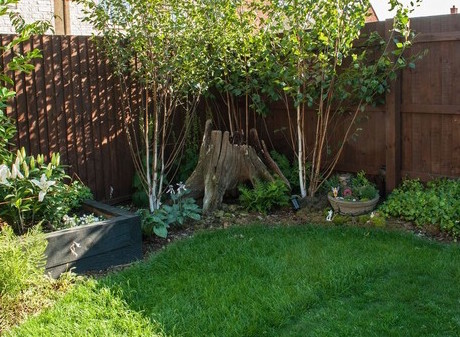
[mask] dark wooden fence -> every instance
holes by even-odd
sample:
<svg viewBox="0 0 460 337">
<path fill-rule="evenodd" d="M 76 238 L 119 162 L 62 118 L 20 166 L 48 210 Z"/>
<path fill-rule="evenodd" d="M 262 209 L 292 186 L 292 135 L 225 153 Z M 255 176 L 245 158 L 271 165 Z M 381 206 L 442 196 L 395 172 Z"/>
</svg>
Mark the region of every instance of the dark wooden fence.
<svg viewBox="0 0 460 337">
<path fill-rule="evenodd" d="M 59 152 L 63 163 L 69 166 L 69 174 L 75 174 L 92 189 L 97 199 L 108 199 L 122 197 L 130 194 L 133 174 L 133 168 L 123 129 L 123 122 L 121 118 L 119 96 L 115 81 L 105 59 L 101 57 L 95 46 L 88 37 L 76 36 L 37 36 L 20 46 L 18 51 L 26 51 L 36 47 L 42 51 L 43 58 L 35 61 L 35 70 L 31 75 L 11 74 L 15 81 L 14 90 L 18 93 L 7 114 L 16 119 L 18 132 L 15 143 L 19 147 L 24 146 L 30 154 L 42 153 L 49 158 L 51 152 Z M 12 36 L 5 35 L 0 38 L 3 46 L 11 40 Z M 4 67 L 11 57 L 11 53 L 3 57 L 1 61 Z"/>
<path fill-rule="evenodd" d="M 386 190 L 391 191 L 404 177 L 419 178 L 425 181 L 437 177 L 460 177 L 460 84 L 460 15 L 441 16 L 411 19 L 411 24 L 418 34 L 411 52 L 416 53 L 427 50 L 427 55 L 416 64 L 416 68 L 403 71 L 396 82 L 392 84 L 392 90 L 386 97 L 386 105 L 367 109 L 366 118 L 358 126 L 361 130 L 356 139 L 347 141 L 337 170 L 353 172 L 364 170 L 371 175 L 380 175 L 385 169 L 386 175 Z M 282 132 L 272 132 L 288 127 L 285 108 L 278 103 L 271 106 L 272 114 L 266 119 L 272 144 L 280 151 L 286 151 L 289 147 Z M 391 21 L 368 24 L 370 30 L 376 30 L 383 36 L 387 36 Z M 309 143 L 313 142 L 312 136 L 314 131 L 314 112 L 311 112 L 305 126 L 309 132 Z M 339 128 L 335 131 L 339 134 L 344 131 Z"/>
<path fill-rule="evenodd" d="M 20 47 L 24 49 L 41 48 L 44 58 L 35 62 L 35 70 L 32 75 L 14 74 L 17 96 L 7 114 L 17 119 L 18 134 L 17 145 L 26 147 L 32 154 L 60 152 L 64 162 L 70 166 L 70 172 L 75 173 L 91 187 L 98 199 L 105 199 L 122 197 L 130 194 L 133 169 L 124 133 L 116 84 L 107 64 L 87 37 L 70 36 L 43 36 L 34 38 Z M 368 119 L 360 124 L 361 131 L 356 141 L 351 140 L 346 143 L 338 169 L 353 172 L 363 170 L 376 176 L 384 168 L 386 172 L 386 190 L 392 190 L 403 176 L 418 177 L 424 180 L 439 176 L 460 177 L 460 84 L 460 15 L 443 16 L 412 19 L 412 26 L 419 34 L 412 52 L 428 49 L 428 55 L 417 64 L 416 68 L 403 72 L 386 98 L 386 105 L 366 111 Z M 267 143 L 279 151 L 290 151 L 285 135 L 280 130 L 288 126 L 285 109 L 280 103 L 271 106 L 271 116 L 257 126 L 263 137 L 271 138 Z M 385 35 L 390 25 L 388 21 L 369 24 L 369 29 L 374 29 Z M 306 121 L 311 141 L 313 136 L 314 114 Z M 11 36 L 1 36 L 1 44 L 7 43 Z M 7 55 L 0 60 L 5 64 L 11 56 Z M 337 130 L 340 134 L 340 124 Z"/>
</svg>

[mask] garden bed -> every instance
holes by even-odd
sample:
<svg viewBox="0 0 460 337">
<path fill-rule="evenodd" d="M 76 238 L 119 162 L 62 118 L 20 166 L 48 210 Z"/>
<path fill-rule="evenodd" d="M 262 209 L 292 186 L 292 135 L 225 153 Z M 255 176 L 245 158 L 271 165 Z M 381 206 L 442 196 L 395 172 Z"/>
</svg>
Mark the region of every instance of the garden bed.
<svg viewBox="0 0 460 337">
<path fill-rule="evenodd" d="M 45 254 L 47 256 L 46 271 L 55 278 L 72 267 L 74 272 L 81 273 L 106 269 L 110 267 L 129 263 L 142 258 L 142 236 L 139 216 L 123 210 L 94 201 L 85 201 L 83 205 L 84 210 L 106 217 L 106 220 L 72 228 L 61 230 L 47 234 L 48 245 Z"/>
</svg>

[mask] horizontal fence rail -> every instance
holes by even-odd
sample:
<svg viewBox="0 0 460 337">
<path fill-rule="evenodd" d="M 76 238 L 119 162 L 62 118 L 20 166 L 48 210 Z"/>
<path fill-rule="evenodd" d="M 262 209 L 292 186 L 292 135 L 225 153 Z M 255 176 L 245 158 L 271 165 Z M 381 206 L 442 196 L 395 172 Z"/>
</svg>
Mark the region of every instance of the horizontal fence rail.
<svg viewBox="0 0 460 337">
<path fill-rule="evenodd" d="M 42 153 L 49 158 L 52 152 L 60 152 L 63 163 L 69 165 L 69 174 L 75 174 L 92 189 L 98 200 L 118 199 L 130 195 L 134 171 L 123 127 L 119 89 L 106 60 L 87 36 L 36 36 L 17 47 L 19 52 L 37 48 L 42 51 L 43 58 L 34 61 L 35 69 L 31 75 L 11 73 L 17 95 L 6 113 L 15 119 L 18 131 L 15 143 L 18 147 L 24 146 L 32 154 Z M 386 190 L 391 191 L 404 176 L 426 180 L 439 176 L 460 177 L 460 76 L 460 15 L 444 16 L 411 19 L 411 25 L 419 33 L 411 52 L 416 53 L 428 49 L 428 54 L 417 64 L 415 69 L 405 70 L 392 86 L 392 91 L 386 96 L 386 105 L 367 110 L 359 128 L 362 129 L 355 140 L 347 140 L 337 170 L 354 172 L 364 170 L 370 174 L 377 175 L 386 172 Z M 256 126 L 268 146 L 288 154 L 293 154 L 284 130 L 289 127 L 285 108 L 280 102 L 270 105 L 270 114 L 264 121 L 257 119 Z M 376 30 L 383 36 L 389 38 L 387 33 L 391 21 L 368 24 L 367 30 Z M 309 141 L 313 141 L 315 112 L 311 111 L 306 121 Z M 3 46 L 14 37 L 2 34 L 0 42 Z M 0 59 L 4 68 L 12 56 L 8 53 Z M 140 96 L 133 87 L 133 100 Z M 342 133 L 341 126 L 337 124 L 335 132 Z"/>
</svg>

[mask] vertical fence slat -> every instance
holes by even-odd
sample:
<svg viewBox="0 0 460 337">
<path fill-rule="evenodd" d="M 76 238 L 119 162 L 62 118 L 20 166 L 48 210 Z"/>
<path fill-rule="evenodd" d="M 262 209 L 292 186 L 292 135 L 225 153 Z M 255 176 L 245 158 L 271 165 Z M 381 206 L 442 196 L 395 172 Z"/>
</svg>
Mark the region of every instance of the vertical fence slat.
<svg viewBox="0 0 460 337">
<path fill-rule="evenodd" d="M 71 69 L 72 72 L 71 77 L 73 109 L 73 121 L 75 133 L 74 137 L 76 157 L 77 157 L 77 168 L 76 170 L 79 174 L 80 179 L 87 181 L 85 150 L 86 146 L 83 131 L 82 119 L 83 109 L 81 87 L 81 61 L 79 53 L 79 36 L 70 36 L 71 64 L 72 64 Z"/>
<path fill-rule="evenodd" d="M 16 98 L 17 108 L 16 117 L 18 128 L 18 135 L 17 146 L 18 148 L 25 147 L 30 152 L 30 140 L 31 138 L 29 133 L 28 106 L 26 97 L 27 95 L 26 90 L 26 76 L 24 73 L 20 73 L 16 71 L 14 74 L 15 80 L 15 84 Z M 20 53 L 24 53 L 25 50 L 22 45 L 17 45 L 14 49 L 19 51 Z"/>
<path fill-rule="evenodd" d="M 90 42 L 88 48 L 89 75 L 91 104 L 91 122 L 92 134 L 94 142 L 95 175 L 96 183 L 95 197 L 101 200 L 104 196 L 105 185 L 104 164 L 102 155 L 101 118 L 100 102 L 98 86 L 99 80 L 99 76 L 97 64 L 98 64 L 96 48 L 95 44 Z"/>
<path fill-rule="evenodd" d="M 399 74 L 394 82 L 391 83 L 390 91 L 386 96 L 386 191 L 389 192 L 395 188 L 399 184 L 401 171 L 401 74 Z M 386 38 L 387 42 L 391 38 L 390 31 L 392 24 L 392 20 L 386 20 Z"/>
<path fill-rule="evenodd" d="M 80 37 L 78 41 L 80 60 L 80 69 L 81 73 L 80 82 L 80 94 L 82 98 L 82 102 L 83 106 L 80 113 L 82 117 L 83 134 L 85 145 L 84 151 L 88 186 L 94 191 L 96 187 L 96 174 L 94 164 L 94 149 L 95 145 L 93 139 L 91 122 L 92 112 L 89 77 L 91 76 L 89 71 L 88 48 L 88 38 Z"/>
<path fill-rule="evenodd" d="M 105 62 L 102 55 L 98 53 L 97 63 L 98 75 L 98 90 L 100 97 L 100 110 L 101 130 L 102 160 L 104 164 L 103 171 L 105 183 L 103 198 L 108 200 L 110 196 L 110 188 L 113 187 L 114 183 L 112 179 L 112 170 L 111 165 L 112 161 L 110 147 L 109 120 L 107 116 L 109 112 L 108 109 L 108 98 L 106 80 L 107 82 L 107 75 L 105 69 Z"/>
<path fill-rule="evenodd" d="M 124 133 L 118 84 L 114 79 L 107 61 L 86 37 L 43 36 L 34 38 L 17 47 L 19 52 L 30 50 L 32 46 L 43 48 L 43 60 L 34 60 L 35 72 L 30 76 L 18 73 L 11 74 L 17 95 L 8 108 L 6 113 L 16 119 L 18 131 L 16 143 L 34 154 L 60 151 L 63 162 L 71 166 L 70 173 L 75 172 L 93 189 L 97 199 L 109 199 L 111 185 L 114 189 L 114 197 L 130 195 L 133 168 Z M 393 89 L 401 86 L 402 91 L 394 90 L 387 98 L 387 106 L 368 112 L 369 120 L 358 125 L 364 129 L 355 142 L 347 142 L 338 168 L 352 171 L 364 170 L 375 173 L 385 163 L 387 171 L 387 191 L 398 184 L 400 172 L 424 179 L 435 175 L 460 176 L 460 86 L 456 85 L 460 79 L 460 41 L 454 37 L 460 32 L 460 16 L 446 16 L 434 18 L 418 18 L 411 20 L 412 25 L 421 35 L 425 34 L 425 41 L 414 44 L 413 53 L 429 48 L 429 54 L 418 63 L 415 69 L 404 71 L 400 80 L 393 85 Z M 260 123 L 260 134 L 273 137 L 266 140 L 267 144 L 273 143 L 277 150 L 294 157 L 286 132 L 273 132 L 288 126 L 284 104 L 276 103 L 271 106 L 274 115 L 266 119 L 268 130 Z M 306 121 L 308 143 L 312 144 L 315 119 L 314 113 L 308 112 Z M 128 89 L 135 106 L 141 103 L 142 95 L 140 89 L 133 83 Z M 390 22 L 379 22 L 370 26 L 382 33 L 388 31 Z M 213 101 L 213 110 L 224 112 L 226 108 Z M 2 46 L 11 41 L 12 36 L 5 35 L 1 37 Z M 12 57 L 8 52 L 1 60 L 4 67 Z M 343 131 L 343 125 L 338 124 L 336 130 L 338 138 Z M 219 116 L 222 126 L 226 120 Z"/>
<path fill-rule="evenodd" d="M 62 52 L 64 43 L 60 35 L 52 38 L 53 66 L 52 64 L 53 73 L 51 81 L 53 82 L 54 94 L 54 100 L 53 104 L 55 105 L 55 116 L 56 130 L 53 131 L 57 136 L 59 152 L 62 158 L 62 162 L 68 165 L 70 164 L 67 142 L 68 137 L 67 134 L 67 120 L 65 108 L 66 106 L 65 100 L 64 79 L 64 62 Z"/>
<path fill-rule="evenodd" d="M 46 103 L 46 91 L 44 82 L 45 78 L 45 72 L 43 59 L 39 58 L 34 61 L 35 67 L 33 74 L 33 81 L 35 86 L 34 95 L 36 99 L 36 111 L 33 112 L 37 117 L 37 125 L 39 144 L 39 153 L 44 154 L 45 158 L 49 160 L 49 152 L 50 142 L 48 138 L 48 113 Z M 33 49 L 43 50 L 42 36 L 36 36 L 32 38 L 32 45 Z"/>
<path fill-rule="evenodd" d="M 47 130 L 48 148 L 49 154 L 59 152 L 59 139 L 57 131 L 56 104 L 54 104 L 55 95 L 53 67 L 53 51 L 52 40 L 50 36 L 42 36 L 42 53 L 43 57 L 42 61 L 43 65 L 43 76 L 40 80 L 43 84 L 44 90 L 45 108 L 47 112 Z"/>
</svg>

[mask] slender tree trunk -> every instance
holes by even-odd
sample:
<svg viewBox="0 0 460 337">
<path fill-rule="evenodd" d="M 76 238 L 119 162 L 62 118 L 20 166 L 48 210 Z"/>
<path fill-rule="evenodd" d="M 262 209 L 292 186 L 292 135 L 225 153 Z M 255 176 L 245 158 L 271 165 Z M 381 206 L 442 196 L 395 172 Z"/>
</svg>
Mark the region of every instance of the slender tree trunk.
<svg viewBox="0 0 460 337">
<path fill-rule="evenodd" d="M 160 109 L 162 108 L 157 105 L 155 111 L 154 133 L 153 136 L 154 141 L 153 144 L 153 154 L 152 173 L 153 179 L 152 177 L 152 182 L 150 190 L 149 201 L 150 211 L 152 212 L 158 209 L 157 191 L 158 187 L 158 167 L 159 163 L 158 159 L 159 155 L 159 149 L 160 135 L 159 131 L 160 119 Z M 146 150 L 149 151 L 148 147 Z"/>
<path fill-rule="evenodd" d="M 297 125 L 298 147 L 298 158 L 299 176 L 299 180 L 301 197 L 305 197 L 306 195 L 306 183 L 304 175 L 305 169 L 304 155 L 303 150 L 303 146 L 304 136 L 303 127 L 301 124 L 302 119 L 301 116 L 301 107 L 299 104 L 297 107 Z"/>
</svg>

